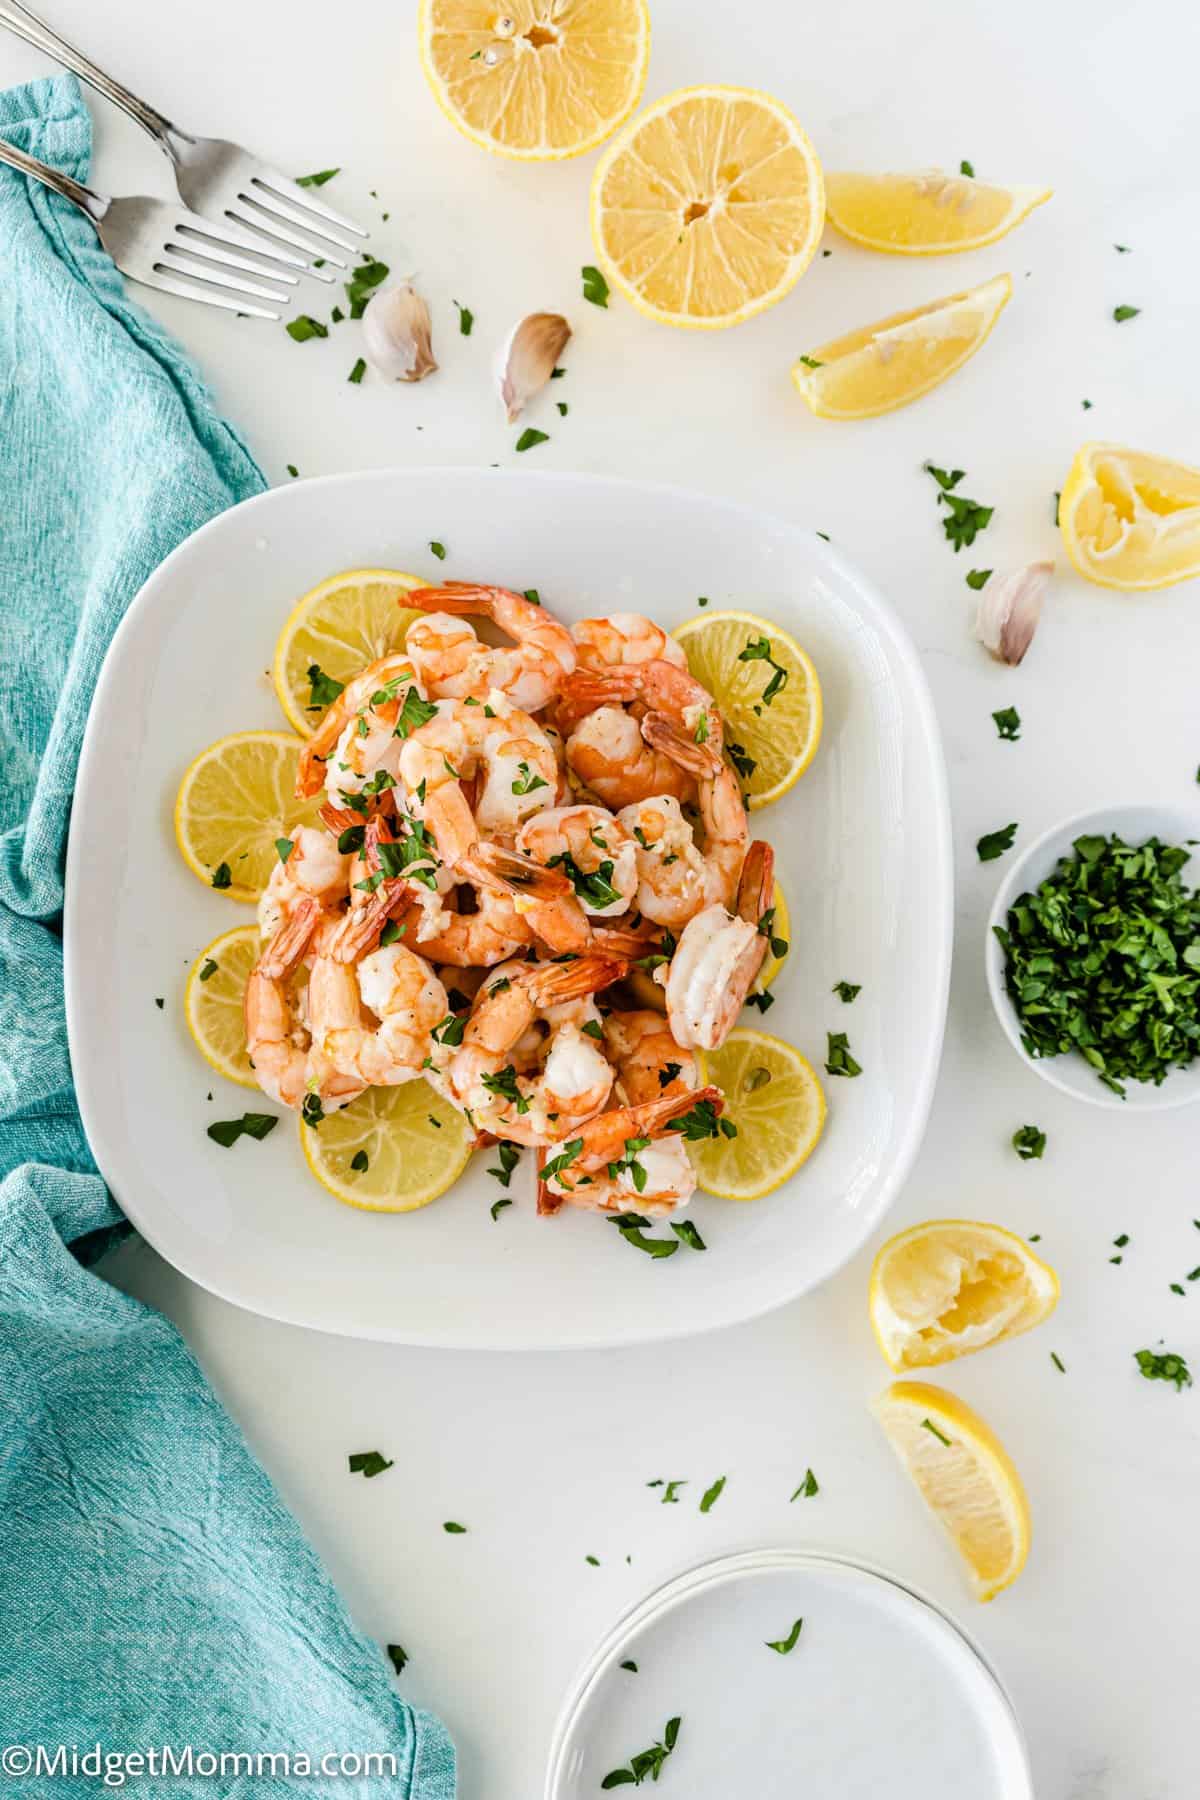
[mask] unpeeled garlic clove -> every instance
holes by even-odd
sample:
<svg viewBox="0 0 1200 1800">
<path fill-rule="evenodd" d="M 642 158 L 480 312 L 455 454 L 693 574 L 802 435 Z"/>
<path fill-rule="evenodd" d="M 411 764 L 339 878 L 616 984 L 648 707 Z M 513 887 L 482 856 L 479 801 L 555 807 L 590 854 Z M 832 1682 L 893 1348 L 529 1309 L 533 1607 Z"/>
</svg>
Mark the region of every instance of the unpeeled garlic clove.
<svg viewBox="0 0 1200 1800">
<path fill-rule="evenodd" d="M 497 366 L 500 395 L 509 424 L 515 421 L 527 403 L 548 381 L 560 355 L 571 335 L 571 327 L 562 315 L 544 312 L 529 314 L 515 327 L 501 350 Z"/>
<path fill-rule="evenodd" d="M 408 280 L 380 290 L 368 303 L 362 318 L 364 349 L 371 366 L 386 380 L 413 382 L 421 380 L 438 369 L 431 347 L 431 320 L 428 305 Z"/>
<path fill-rule="evenodd" d="M 1012 666 L 1020 664 L 1031 643 L 1040 619 L 1043 598 L 1054 567 L 1053 561 L 1035 562 L 1002 576 L 993 576 L 981 591 L 976 618 L 976 635 L 993 657 Z"/>
</svg>

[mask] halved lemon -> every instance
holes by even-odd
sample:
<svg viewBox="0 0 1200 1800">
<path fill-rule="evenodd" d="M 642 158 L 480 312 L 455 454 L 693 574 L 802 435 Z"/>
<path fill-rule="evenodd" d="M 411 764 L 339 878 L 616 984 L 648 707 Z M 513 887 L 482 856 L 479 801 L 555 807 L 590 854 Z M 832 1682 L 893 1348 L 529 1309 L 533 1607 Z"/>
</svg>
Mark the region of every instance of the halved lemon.
<svg viewBox="0 0 1200 1800">
<path fill-rule="evenodd" d="M 312 1173 L 327 1190 L 346 1204 L 366 1210 L 402 1213 L 429 1205 L 455 1183 L 471 1158 L 473 1135 L 463 1116 L 422 1077 L 399 1086 L 370 1088 L 340 1111 L 327 1115 L 316 1128 L 299 1121 L 301 1147 Z"/>
<path fill-rule="evenodd" d="M 1028 1501 L 1017 1470 L 1001 1444 L 983 1420 L 959 1398 L 935 1385 L 913 1381 L 895 1382 L 874 1404 L 874 1411 L 892 1447 L 961 1557 L 976 1598 L 987 1602 L 1016 1579 L 1027 1558 L 1031 1535 Z"/>
<path fill-rule="evenodd" d="M 246 925 L 230 930 L 211 942 L 196 959 L 188 976 L 185 992 L 185 1017 L 191 1036 L 207 1062 L 224 1077 L 246 1087 L 257 1086 L 246 1050 L 243 1003 L 246 981 L 260 954 L 262 941 L 257 925 Z"/>
<path fill-rule="evenodd" d="M 425 73 L 441 110 L 465 136 L 490 151 L 525 160 L 555 160 L 577 155 L 601 144 L 634 109 L 645 82 L 650 46 L 650 22 L 644 0 L 506 0 L 501 6 L 477 0 L 422 0 L 419 22 L 420 54 Z"/>
<path fill-rule="evenodd" d="M 410 624 L 422 614 L 397 603 L 404 592 L 427 584 L 418 576 L 386 569 L 364 568 L 336 573 L 303 596 L 292 609 L 279 636 L 274 653 L 273 677 L 277 695 L 287 719 L 303 737 L 313 735 L 324 707 L 313 704 L 313 683 L 309 671 L 314 668 L 343 686 L 367 664 L 402 647 Z"/>
<path fill-rule="evenodd" d="M 252 903 L 259 897 L 278 858 L 277 841 L 292 837 L 298 825 L 316 823 L 323 793 L 301 801 L 293 794 L 302 740 L 285 732 L 249 731 L 222 738 L 199 753 L 185 773 L 178 792 L 174 814 L 175 836 L 182 857 L 199 879 L 231 899 Z"/>
<path fill-rule="evenodd" d="M 1200 574 L 1200 470 L 1167 458 L 1114 445 L 1091 442 L 1078 451 L 1062 490 L 1059 506 L 1059 520 L 1066 552 L 1075 568 L 1090 581 L 1126 592 L 1167 587 Z"/>
<path fill-rule="evenodd" d="M 785 1042 L 757 1029 L 736 1027 L 718 1049 L 699 1055 L 702 1082 L 721 1086 L 726 1102 L 723 1118 L 736 1126 L 736 1133 L 688 1143 L 701 1188 L 721 1198 L 744 1201 L 761 1198 L 781 1185 L 802 1165 L 819 1142 L 826 1115 L 825 1097 L 816 1075 L 806 1058 Z"/>
<path fill-rule="evenodd" d="M 973 288 L 889 317 L 824 344 L 798 359 L 792 369 L 793 384 L 816 416 L 835 419 L 859 419 L 873 417 L 904 406 L 934 388 L 972 357 L 986 340 L 1012 293 L 1011 277 L 1007 273 Z"/>
<path fill-rule="evenodd" d="M 809 138 L 789 110 L 766 94 L 738 87 L 708 86 L 680 90 L 655 103 L 627 125 L 599 159 L 591 187 L 591 226 L 596 255 L 611 282 L 646 316 L 673 325 L 713 329 L 737 324 L 772 305 L 790 290 L 813 257 L 823 227 L 824 201 L 821 168 Z"/>
<path fill-rule="evenodd" d="M 829 221 L 845 236 L 873 250 L 906 255 L 927 255 L 976 249 L 995 242 L 1024 220 L 1035 207 L 1051 198 L 1052 189 L 1031 185 L 1008 187 L 935 170 L 915 174 L 827 173 L 826 198 Z"/>
<path fill-rule="evenodd" d="M 785 897 L 777 877 L 774 883 L 772 899 L 773 915 L 770 942 L 758 975 L 750 990 L 754 994 L 764 993 L 773 983 L 783 966 L 790 947 L 790 919 Z M 778 955 L 771 946 L 771 942 L 784 944 L 789 947 Z"/>
<path fill-rule="evenodd" d="M 675 629 L 673 636 L 684 646 L 692 674 L 714 695 L 725 721 L 726 748 L 738 771 L 751 811 L 766 806 L 786 793 L 807 769 L 818 747 L 822 725 L 822 694 L 816 670 L 803 648 L 777 625 L 746 611 L 727 611 L 698 615 Z"/>
<path fill-rule="evenodd" d="M 875 1257 L 870 1280 L 869 1307 L 871 1322 L 884 1357 L 896 1371 L 941 1364 L 1029 1330 L 1054 1311 L 1060 1292 L 1058 1276 L 1020 1237 L 998 1226 L 967 1220 L 933 1220 L 891 1237 Z"/>
</svg>

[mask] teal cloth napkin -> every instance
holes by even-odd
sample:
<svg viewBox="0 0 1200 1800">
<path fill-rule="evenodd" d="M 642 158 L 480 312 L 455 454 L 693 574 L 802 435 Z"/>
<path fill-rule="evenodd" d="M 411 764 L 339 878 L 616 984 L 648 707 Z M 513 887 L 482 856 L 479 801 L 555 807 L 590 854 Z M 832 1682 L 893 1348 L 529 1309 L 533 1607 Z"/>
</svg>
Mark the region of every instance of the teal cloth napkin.
<svg viewBox="0 0 1200 1800">
<path fill-rule="evenodd" d="M 25 1768 L 3 1745 L 134 1753 L 165 1745 L 208 1752 L 381 1753 L 395 1758 L 395 1775 L 287 1780 L 279 1763 L 258 1774 L 234 1763 L 223 1777 L 131 1775 L 130 1792 L 218 1800 L 295 1792 L 453 1800 L 454 1750 L 440 1722 L 400 1699 L 381 1649 L 357 1632 L 324 1571 L 169 1321 L 103 1282 L 86 1268 L 121 1220 L 95 1169 L 74 1102 L 66 1037 L 59 935 L 66 836 L 80 744 L 99 665 L 123 610 L 162 557 L 210 517 L 265 486 L 260 470 L 180 349 L 132 302 L 86 220 L 57 197 L 0 166 L 0 1753 L 0 1793 L 50 1799 L 64 1791 L 58 1776 Z M 85 181 L 92 129 L 73 76 L 0 93 L 0 135 Z"/>
</svg>

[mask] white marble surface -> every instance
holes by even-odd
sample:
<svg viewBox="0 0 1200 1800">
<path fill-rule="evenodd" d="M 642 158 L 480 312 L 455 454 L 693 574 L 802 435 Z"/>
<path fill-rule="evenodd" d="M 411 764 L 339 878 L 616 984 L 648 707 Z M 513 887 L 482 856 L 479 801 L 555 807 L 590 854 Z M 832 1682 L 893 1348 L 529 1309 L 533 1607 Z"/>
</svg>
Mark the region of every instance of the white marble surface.
<svg viewBox="0 0 1200 1800">
<path fill-rule="evenodd" d="M 995 668 L 971 640 L 965 570 L 1056 554 L 1052 498 L 1084 436 L 1111 437 L 1198 461 L 1196 11 L 1180 0 L 1138 17 L 1114 0 L 809 7 L 658 3 L 648 95 L 711 78 L 767 86 L 795 107 L 829 167 L 973 164 L 982 175 L 1053 184 L 1057 197 L 1006 243 L 975 256 L 930 261 L 872 258 L 835 238 L 790 299 L 760 321 L 717 338 L 674 333 L 580 300 L 589 162 L 537 169 L 491 161 L 452 132 L 429 98 L 415 58 L 413 7 L 292 0 L 213 0 L 203 9 L 165 9 L 148 0 L 45 0 L 55 19 L 162 109 L 201 129 L 246 138 L 291 170 L 345 165 L 329 196 L 370 219 L 387 208 L 372 247 L 396 266 L 411 260 L 433 300 L 442 373 L 412 391 L 344 382 L 357 351 L 347 324 L 325 344 L 294 345 L 281 330 L 157 300 L 152 307 L 193 350 L 272 477 L 383 464 L 510 461 L 515 433 L 502 425 L 487 382 L 493 345 L 525 310 L 560 306 L 575 323 L 563 422 L 548 403 L 540 464 L 659 477 L 756 502 L 826 529 L 888 591 L 923 652 L 946 737 L 960 857 L 955 975 L 944 1067 L 925 1148 L 890 1223 L 965 1212 L 1039 1234 L 1064 1283 L 1058 1316 L 1034 1335 L 953 1368 L 948 1381 L 992 1420 L 1025 1474 L 1035 1517 L 1035 1548 L 1018 1587 L 978 1610 L 865 1410 L 886 1376 L 864 1317 L 869 1251 L 818 1295 L 750 1326 L 641 1353 L 501 1358 L 425 1353 L 323 1338 L 241 1314 L 183 1282 L 144 1248 L 124 1256 L 120 1279 L 174 1317 L 320 1549 L 364 1628 L 410 1649 L 404 1691 L 442 1711 L 460 1743 L 462 1800 L 532 1800 L 559 1698 L 578 1661 L 620 1609 L 665 1574 L 703 1554 L 762 1542 L 835 1544 L 889 1565 L 965 1615 L 1012 1688 L 1045 1800 L 1192 1800 L 1200 1761 L 1195 1738 L 1200 1388 L 1184 1394 L 1139 1380 L 1131 1352 L 1162 1337 L 1200 1366 L 1200 1283 L 1178 1299 L 1167 1286 L 1200 1262 L 1194 1112 L 1127 1118 L 1073 1104 L 1020 1066 L 989 1013 L 980 937 L 997 870 L 974 859 L 978 833 L 1018 819 L 1023 840 L 1077 807 L 1141 797 L 1200 807 L 1195 592 L 1121 599 L 1060 573 L 1036 644 L 1020 672 Z M 1017 294 L 982 357 L 918 406 L 860 427 L 814 422 L 787 381 L 791 357 L 830 333 L 1009 268 Z M 924 457 L 967 468 L 965 490 L 998 510 L 975 552 L 955 558 L 942 537 Z M 165 185 L 166 170 L 129 122 L 98 105 L 97 182 L 122 190 Z M 378 1444 L 397 1466 L 371 1484 L 347 1477 L 345 1453 Z M 0 80 L 44 72 L 45 60 L 0 36 Z M 1007 1142 L 1029 1120 L 1050 1134 L 1044 1162 L 1019 1164 Z M 989 712 L 1011 702 L 1025 721 L 1018 745 L 997 742 Z M 658 1475 L 689 1481 L 673 1508 L 643 1484 Z M 703 1487 L 724 1472 L 729 1486 L 708 1517 L 696 1510 Z M 788 1505 L 807 1464 L 819 1475 L 820 1497 Z M 475 309 L 475 336 L 457 337 L 452 297 Z M 1122 1266 L 1109 1266 L 1111 1238 L 1132 1235 Z M 1111 323 L 1118 302 L 1144 309 L 1126 326 Z M 445 1537 L 442 1519 L 463 1519 L 469 1535 Z"/>
</svg>

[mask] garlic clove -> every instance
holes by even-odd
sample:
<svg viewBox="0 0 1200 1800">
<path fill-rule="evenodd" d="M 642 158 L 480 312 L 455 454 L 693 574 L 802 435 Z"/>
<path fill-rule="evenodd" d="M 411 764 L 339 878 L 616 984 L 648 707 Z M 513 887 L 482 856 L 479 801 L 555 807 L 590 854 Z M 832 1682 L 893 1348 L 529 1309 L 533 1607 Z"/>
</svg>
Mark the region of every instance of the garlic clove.
<svg viewBox="0 0 1200 1800">
<path fill-rule="evenodd" d="M 993 657 L 1011 666 L 1020 665 L 1031 643 L 1040 619 L 1043 599 L 1054 568 L 1053 561 L 1035 562 L 1003 576 L 993 576 L 982 589 L 976 616 L 976 635 Z"/>
<path fill-rule="evenodd" d="M 501 399 L 509 423 L 514 422 L 528 402 L 548 381 L 560 355 L 571 335 L 571 328 L 563 315 L 538 311 L 527 316 L 511 332 L 500 353 L 497 365 L 497 375 Z"/>
<path fill-rule="evenodd" d="M 363 314 L 362 325 L 365 353 L 373 368 L 387 380 L 413 382 L 421 380 L 438 369 L 431 347 L 431 320 L 428 305 L 408 280 L 383 288 L 371 298 Z"/>
</svg>

